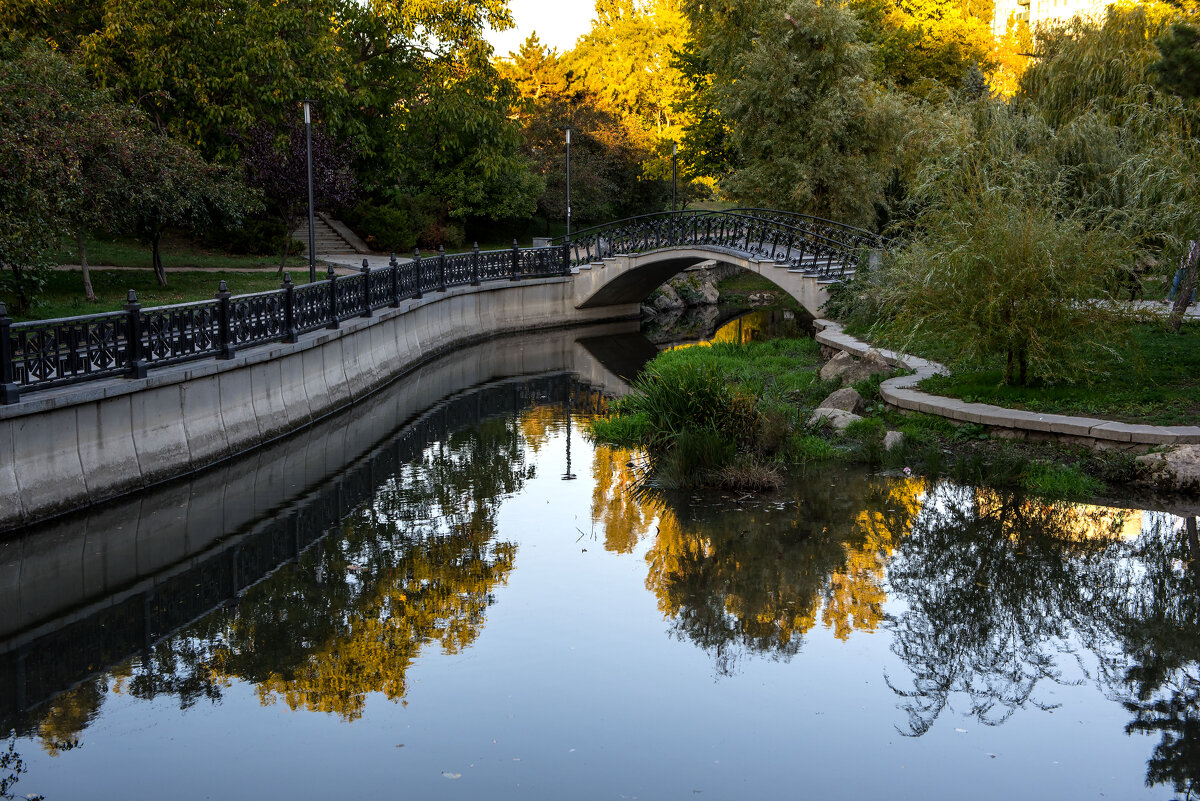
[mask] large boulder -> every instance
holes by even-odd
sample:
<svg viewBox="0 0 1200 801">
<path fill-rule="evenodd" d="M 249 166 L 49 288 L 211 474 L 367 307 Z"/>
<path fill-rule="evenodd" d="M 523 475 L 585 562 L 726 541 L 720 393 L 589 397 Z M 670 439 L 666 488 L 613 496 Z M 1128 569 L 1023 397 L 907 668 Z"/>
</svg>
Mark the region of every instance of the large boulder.
<svg viewBox="0 0 1200 801">
<path fill-rule="evenodd" d="M 1139 469 L 1141 480 L 1168 491 L 1191 491 L 1200 490 L 1200 445 L 1182 445 L 1163 452 L 1146 454 L 1136 457 L 1135 462 Z"/>
<path fill-rule="evenodd" d="M 684 273 L 672 279 L 668 284 L 674 289 L 685 304 L 691 306 L 714 305 L 719 301 L 719 293 L 712 281 L 702 273 Z"/>
<path fill-rule="evenodd" d="M 848 353 L 844 351 L 838 351 L 826 364 L 822 366 L 819 372 L 819 376 L 823 381 L 827 381 L 842 377 L 848 369 L 852 367 L 854 363 L 853 357 Z"/>
<path fill-rule="evenodd" d="M 852 423 L 862 419 L 859 415 L 840 409 L 818 407 L 812 414 L 807 425 L 811 427 L 816 427 L 828 422 L 836 431 L 843 431 Z"/>
<path fill-rule="evenodd" d="M 819 404 L 819 408 L 838 409 L 860 415 L 865 409 L 865 402 L 859 393 L 851 387 L 845 387 L 832 393 Z"/>
<path fill-rule="evenodd" d="M 669 284 L 664 284 L 657 289 L 647 300 L 648 305 L 660 312 L 683 309 L 687 305 L 677 292 L 674 287 Z"/>
<path fill-rule="evenodd" d="M 893 371 L 877 350 L 871 349 L 865 353 L 861 359 L 854 359 L 849 353 L 841 352 L 828 361 L 821 369 L 819 375 L 822 380 L 830 380 L 839 379 L 843 385 L 849 385 L 876 375 L 890 376 Z"/>
</svg>

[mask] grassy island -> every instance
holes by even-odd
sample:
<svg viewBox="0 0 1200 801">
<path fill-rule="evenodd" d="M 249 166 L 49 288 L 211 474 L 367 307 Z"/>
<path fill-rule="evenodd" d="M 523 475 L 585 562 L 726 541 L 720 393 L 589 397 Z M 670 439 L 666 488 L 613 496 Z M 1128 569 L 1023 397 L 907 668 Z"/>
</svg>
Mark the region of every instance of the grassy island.
<svg viewBox="0 0 1200 801">
<path fill-rule="evenodd" d="M 608 415 L 591 421 L 588 428 L 593 439 L 618 446 L 643 448 L 650 457 L 652 482 L 667 488 L 707 486 L 747 490 L 773 489 L 781 485 L 784 473 L 834 460 L 945 475 L 964 481 L 1021 487 L 1055 497 L 1081 497 L 1101 491 L 1105 485 L 1133 479 L 1133 459 L 1129 454 L 1095 453 L 1083 448 L 991 439 L 980 425 L 959 426 L 943 418 L 888 409 L 878 396 L 879 377 L 853 384 L 867 405 L 862 419 L 839 433 L 827 424 L 811 425 L 812 411 L 839 386 L 837 381 L 822 381 L 819 376 L 820 346 L 812 339 L 783 339 L 747 344 L 725 343 L 665 351 L 648 364 L 631 394 L 614 402 Z M 884 448 L 886 432 L 901 431 L 904 440 L 890 451 Z"/>
</svg>

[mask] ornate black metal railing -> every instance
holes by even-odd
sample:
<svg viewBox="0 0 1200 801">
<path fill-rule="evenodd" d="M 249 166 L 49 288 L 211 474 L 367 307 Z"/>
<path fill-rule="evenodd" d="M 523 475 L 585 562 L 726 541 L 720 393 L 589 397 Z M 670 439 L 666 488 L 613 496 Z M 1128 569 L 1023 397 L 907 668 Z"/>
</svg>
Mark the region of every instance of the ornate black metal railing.
<svg viewBox="0 0 1200 801">
<path fill-rule="evenodd" d="M 586 264 L 619 254 L 641 253 L 672 247 L 697 247 L 720 250 L 756 258 L 768 258 L 788 268 L 804 270 L 824 278 L 839 279 L 852 272 L 863 252 L 888 248 L 888 240 L 869 231 L 807 215 L 758 209 L 736 209 L 727 211 L 695 211 L 667 212 L 638 216 L 574 232 L 569 243 L 571 265 Z"/>
<path fill-rule="evenodd" d="M 342 322 L 452 287 L 484 282 L 570 274 L 569 250 L 564 246 L 519 249 L 515 241 L 511 249 L 447 254 L 441 249 L 430 258 L 417 251 L 412 262 L 401 264 L 393 257 L 387 267 L 372 270 L 365 260 L 361 273 L 338 277 L 331 268 L 325 280 L 302 286 L 293 285 L 287 276 L 279 290 L 234 296 L 222 281 L 213 300 L 143 309 L 132 290 L 122 311 L 69 318 L 13 323 L 0 303 L 0 404 L 17 403 L 26 392 L 116 376 L 145 377 L 149 368 L 206 358 L 231 359 L 238 349 L 272 341 L 294 342 L 300 334 L 321 328 L 337 329 Z"/>
<path fill-rule="evenodd" d="M 12 404 L 31 391 L 116 376 L 145 377 L 149 368 L 206 358 L 230 359 L 241 348 L 272 341 L 294 342 L 299 335 L 320 328 L 337 328 L 346 320 L 448 288 L 484 282 L 570 274 L 572 267 L 619 254 L 634 254 L 671 247 L 696 247 L 775 261 L 779 266 L 837 280 L 852 272 L 863 254 L 888 247 L 889 241 L 869 231 L 806 215 L 762 209 L 736 209 L 728 211 L 680 211 L 644 215 L 585 229 L 550 247 L 508 249 L 447 255 L 441 248 L 432 258 L 417 251 L 412 262 L 371 270 L 365 261 L 361 273 L 338 277 L 331 269 L 325 281 L 296 287 L 286 278 L 280 290 L 233 296 L 222 281 L 213 300 L 143 309 L 132 290 L 123 311 L 51 320 L 13 323 L 0 303 L 0 404 Z"/>
</svg>

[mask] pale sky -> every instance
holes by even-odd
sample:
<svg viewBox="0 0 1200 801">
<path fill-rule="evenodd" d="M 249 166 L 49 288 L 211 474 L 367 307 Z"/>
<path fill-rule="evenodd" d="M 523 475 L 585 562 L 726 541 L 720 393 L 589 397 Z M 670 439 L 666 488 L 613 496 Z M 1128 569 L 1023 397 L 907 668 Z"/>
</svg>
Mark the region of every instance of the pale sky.
<svg viewBox="0 0 1200 801">
<path fill-rule="evenodd" d="M 543 44 L 557 49 L 560 54 L 573 47 L 577 38 L 590 29 L 595 7 L 595 0 L 509 0 L 509 7 L 515 22 L 515 28 L 502 32 L 488 31 L 485 38 L 494 46 L 496 56 L 504 57 L 511 51 L 516 51 L 530 33 L 536 32 Z"/>
</svg>

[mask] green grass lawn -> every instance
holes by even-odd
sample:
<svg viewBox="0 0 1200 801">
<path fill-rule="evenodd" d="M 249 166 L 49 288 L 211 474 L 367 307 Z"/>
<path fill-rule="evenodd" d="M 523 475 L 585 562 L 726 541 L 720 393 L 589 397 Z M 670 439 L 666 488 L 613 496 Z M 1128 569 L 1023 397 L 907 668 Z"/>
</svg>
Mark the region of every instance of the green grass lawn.
<svg viewBox="0 0 1200 801">
<path fill-rule="evenodd" d="M 278 253 L 268 256 L 251 256 L 230 254 L 217 249 L 207 248 L 185 237 L 166 234 L 160 246 L 164 266 L 168 271 L 192 269 L 250 269 L 261 270 L 278 269 L 279 263 Z M 151 248 L 133 240 L 123 239 L 99 239 L 89 237 L 86 241 L 89 266 L 93 268 L 109 266 L 152 269 Z M 52 257 L 58 264 L 79 265 L 79 254 L 73 243 L 64 243 L 64 249 Z M 309 259 L 305 256 L 289 256 L 287 269 L 294 271 L 307 266 Z"/>
<path fill-rule="evenodd" d="M 1001 382 L 1003 372 L 999 364 L 926 379 L 918 388 L 932 393 L 967 400 L 1039 412 L 1076 415 L 1158 425 L 1188 425 L 1200 423 L 1200 324 L 1190 323 L 1183 326 L 1180 334 L 1174 334 L 1156 323 L 1132 325 L 1120 357 L 1105 364 L 1110 377 L 1090 384 L 1036 384 L 1026 387 L 1005 386 Z"/>
<path fill-rule="evenodd" d="M 799 303 L 790 295 L 768 279 L 756 273 L 743 270 L 721 281 L 716 285 L 720 295 L 720 303 L 725 304 L 749 306 L 749 295 L 758 292 L 771 292 L 776 298 L 776 302 L 769 307 L 795 310 L 800 308 Z"/>
<path fill-rule="evenodd" d="M 181 271 L 168 273 L 168 287 L 160 288 L 152 270 L 107 270 L 101 268 L 90 271 L 98 302 L 88 302 L 84 297 L 82 272 L 78 270 L 57 270 L 49 273 L 46 288 L 39 294 L 31 313 L 25 316 L 14 316 L 14 320 L 46 319 L 75 316 L 117 310 L 125 304 L 129 288 L 136 291 L 138 300 L 144 306 L 168 305 L 212 298 L 216 293 L 219 281 L 225 279 L 231 293 L 242 294 L 277 289 L 281 286 L 280 276 L 273 270 L 258 273 Z M 292 268 L 292 278 L 295 283 L 308 283 L 307 269 Z M 0 300 L 12 307 L 12 298 L 0 293 Z"/>
</svg>

